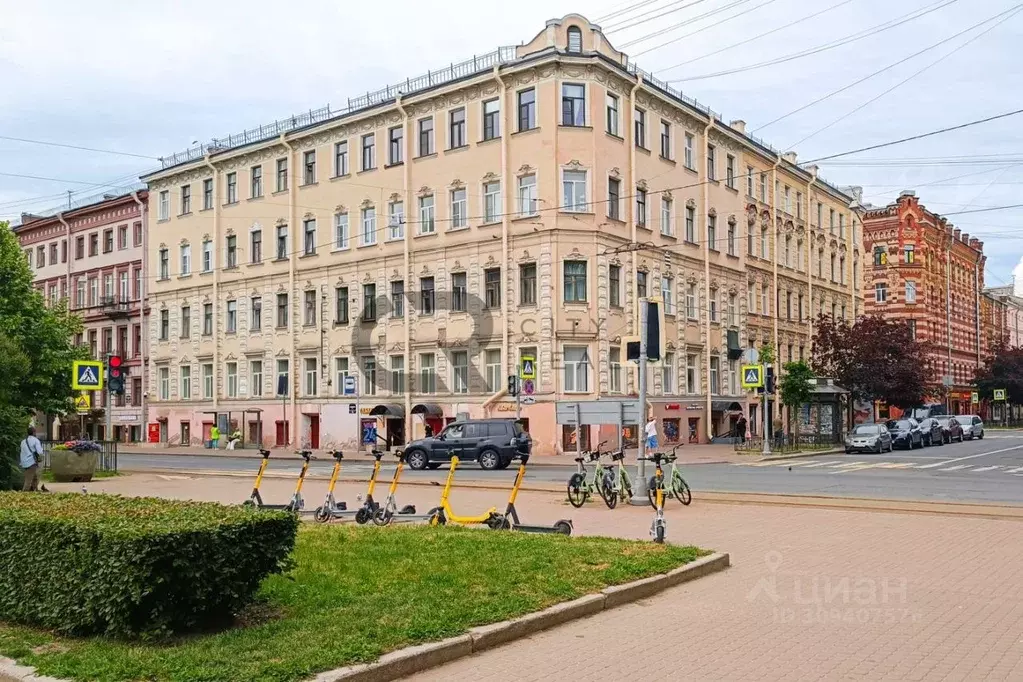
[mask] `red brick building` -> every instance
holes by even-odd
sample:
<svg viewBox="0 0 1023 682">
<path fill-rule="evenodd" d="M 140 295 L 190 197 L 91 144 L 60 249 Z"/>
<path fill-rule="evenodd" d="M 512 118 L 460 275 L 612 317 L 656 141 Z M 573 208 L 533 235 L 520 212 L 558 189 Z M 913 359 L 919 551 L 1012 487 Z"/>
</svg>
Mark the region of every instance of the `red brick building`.
<svg viewBox="0 0 1023 682">
<path fill-rule="evenodd" d="M 983 296 L 985 259 L 982 242 L 950 224 L 945 218 L 926 209 L 912 191 L 906 191 L 893 203 L 881 208 L 868 208 L 863 219 L 864 251 L 871 256 L 863 272 L 866 314 L 879 314 L 887 318 L 904 320 L 911 326 L 917 339 L 930 344 L 931 352 L 920 361 L 928 363 L 933 377 L 932 399 L 936 402 L 947 402 L 953 413 L 969 413 L 979 408 L 971 404 L 972 384 L 976 369 L 983 361 L 996 334 L 1005 329 L 1004 321 L 989 303 L 994 299 Z"/>
</svg>

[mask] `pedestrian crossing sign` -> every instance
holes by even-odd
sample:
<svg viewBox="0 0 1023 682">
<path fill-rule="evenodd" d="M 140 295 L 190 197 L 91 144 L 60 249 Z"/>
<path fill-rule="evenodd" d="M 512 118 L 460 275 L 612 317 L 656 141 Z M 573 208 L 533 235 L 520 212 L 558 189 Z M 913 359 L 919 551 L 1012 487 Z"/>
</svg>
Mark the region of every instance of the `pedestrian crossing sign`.
<svg viewBox="0 0 1023 682">
<path fill-rule="evenodd" d="M 75 398 L 75 403 L 77 414 L 88 414 L 91 407 L 91 397 L 90 393 L 83 391 L 79 396 Z"/>
<path fill-rule="evenodd" d="M 533 380 L 536 378 L 535 365 L 535 357 L 531 356 L 522 356 L 520 370 L 520 379 L 525 380 Z"/>
<path fill-rule="evenodd" d="M 742 387 L 745 389 L 751 389 L 762 388 L 764 385 L 764 378 L 763 365 L 756 364 L 754 365 L 742 365 Z"/>
<path fill-rule="evenodd" d="M 996 401 L 1006 401 L 1006 389 L 994 389 L 993 394 L 993 399 Z"/>
<path fill-rule="evenodd" d="M 75 361 L 73 365 L 72 388 L 75 390 L 103 390 L 103 363 L 99 361 Z"/>
</svg>

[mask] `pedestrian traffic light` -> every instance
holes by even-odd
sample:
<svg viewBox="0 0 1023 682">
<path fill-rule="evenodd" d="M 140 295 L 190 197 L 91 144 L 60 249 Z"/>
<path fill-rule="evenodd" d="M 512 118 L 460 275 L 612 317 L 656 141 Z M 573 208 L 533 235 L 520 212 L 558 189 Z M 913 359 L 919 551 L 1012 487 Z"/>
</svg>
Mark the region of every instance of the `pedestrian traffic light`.
<svg viewBox="0 0 1023 682">
<path fill-rule="evenodd" d="M 514 375 L 508 375 L 507 391 L 508 395 L 513 396 L 517 396 L 519 393 L 519 380 L 518 376 Z"/>
<path fill-rule="evenodd" d="M 765 387 L 767 394 L 775 394 L 775 378 L 774 369 L 771 365 L 766 368 Z"/>
<path fill-rule="evenodd" d="M 123 359 L 119 356 L 115 355 L 110 355 L 107 360 L 108 384 L 108 390 L 112 393 L 120 395 L 124 393 L 125 388 Z"/>
</svg>

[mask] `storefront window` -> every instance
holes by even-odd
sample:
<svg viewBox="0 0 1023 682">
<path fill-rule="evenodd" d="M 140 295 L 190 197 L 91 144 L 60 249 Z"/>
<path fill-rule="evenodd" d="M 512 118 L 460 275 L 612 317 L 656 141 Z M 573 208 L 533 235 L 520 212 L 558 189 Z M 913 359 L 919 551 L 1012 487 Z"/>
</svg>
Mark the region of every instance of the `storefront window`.
<svg viewBox="0 0 1023 682">
<path fill-rule="evenodd" d="M 666 418 L 662 420 L 662 430 L 664 441 L 667 443 L 678 443 L 680 439 L 680 418 Z"/>
</svg>

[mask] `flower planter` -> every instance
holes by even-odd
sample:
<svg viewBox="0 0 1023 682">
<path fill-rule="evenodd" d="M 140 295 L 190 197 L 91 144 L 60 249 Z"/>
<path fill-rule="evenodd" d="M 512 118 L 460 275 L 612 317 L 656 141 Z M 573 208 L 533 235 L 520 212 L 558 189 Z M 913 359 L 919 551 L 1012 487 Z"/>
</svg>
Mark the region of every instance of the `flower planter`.
<svg viewBox="0 0 1023 682">
<path fill-rule="evenodd" d="M 92 480 L 97 466 L 99 453 L 94 451 L 84 452 L 80 454 L 70 450 L 51 450 L 49 454 L 50 469 L 56 482 L 88 482 Z"/>
</svg>

